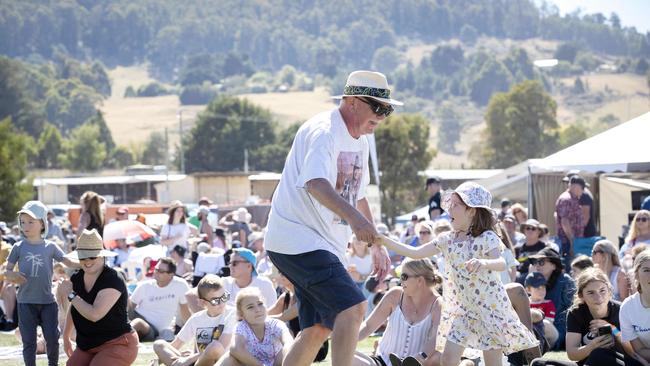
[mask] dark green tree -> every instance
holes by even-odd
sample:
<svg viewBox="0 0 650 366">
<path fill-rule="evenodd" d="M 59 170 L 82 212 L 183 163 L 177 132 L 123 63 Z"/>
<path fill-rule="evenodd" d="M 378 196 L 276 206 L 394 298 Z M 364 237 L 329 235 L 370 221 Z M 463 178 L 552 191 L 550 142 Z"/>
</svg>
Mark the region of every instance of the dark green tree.
<svg viewBox="0 0 650 366">
<path fill-rule="evenodd" d="M 117 146 L 112 152 L 109 159 L 110 163 L 109 165 L 118 168 L 123 168 L 134 164 L 135 160 L 133 154 L 129 148 L 124 146 Z"/>
<path fill-rule="evenodd" d="M 558 138 L 558 148 L 563 149 L 573 145 L 579 142 L 584 140 L 589 137 L 587 128 L 583 124 L 579 123 L 575 123 L 568 126 L 560 130 Z"/>
<path fill-rule="evenodd" d="M 247 100 L 228 96 L 221 96 L 211 102 L 200 116 L 189 135 L 184 141 L 185 150 L 186 168 L 187 172 L 212 171 L 231 171 L 244 169 L 244 149 L 248 150 L 251 156 L 256 155 L 256 150 L 267 144 L 275 142 L 275 123 L 269 111 L 254 105 Z"/>
<path fill-rule="evenodd" d="M 485 115 L 486 129 L 479 144 L 479 148 L 474 150 L 474 155 L 470 157 L 477 166 L 488 168 L 505 168 L 530 158 L 539 158 L 556 151 L 558 135 L 557 131 L 558 125 L 556 118 L 557 104 L 544 90 L 541 84 L 537 81 L 526 81 L 515 86 L 507 93 L 498 93 L 492 97 Z"/>
<path fill-rule="evenodd" d="M 142 158 L 141 163 L 145 164 L 158 165 L 164 164 L 166 159 L 166 144 L 165 137 L 163 133 L 158 131 L 154 131 L 150 133 L 142 153 Z"/>
<path fill-rule="evenodd" d="M 60 167 L 59 156 L 61 154 L 63 147 L 63 140 L 60 133 L 56 127 L 49 123 L 46 123 L 37 143 L 37 156 L 36 167 L 48 169 Z"/>
<path fill-rule="evenodd" d="M 61 156 L 61 160 L 63 167 L 75 171 L 95 171 L 101 168 L 106 158 L 106 147 L 103 141 L 100 140 L 100 130 L 97 125 L 85 124 L 78 127 L 72 131 L 70 137 L 65 145 L 64 150 Z"/>
<path fill-rule="evenodd" d="M 470 87 L 470 98 L 475 102 L 481 105 L 486 105 L 493 93 L 507 91 L 510 85 L 511 79 L 511 75 L 510 73 L 503 63 L 497 60 L 492 57 L 488 57 L 482 65 L 478 73 L 471 82 Z"/>
<path fill-rule="evenodd" d="M 460 140 L 461 124 L 461 116 L 450 103 L 443 103 L 443 104 L 439 112 L 440 123 L 438 127 L 438 142 L 437 144 L 438 150 L 448 153 L 453 154 L 457 153 L 455 145 Z"/>
<path fill-rule="evenodd" d="M 435 155 L 435 151 L 429 148 L 428 144 L 430 128 L 427 120 L 420 115 L 408 114 L 398 114 L 387 119 L 379 125 L 375 132 L 379 164 L 381 175 L 380 187 L 382 196 L 382 210 L 390 221 L 397 215 L 414 208 L 422 198 L 421 179 L 417 173 L 427 168 L 431 160 Z"/>
<path fill-rule="evenodd" d="M 99 140 L 104 143 L 106 150 L 107 155 L 109 156 L 116 145 L 113 139 L 112 134 L 106 123 L 102 111 L 97 111 L 95 115 L 86 122 L 92 125 L 96 125 L 99 129 L 100 136 Z"/>
<path fill-rule="evenodd" d="M 27 154 L 26 147 L 29 143 L 29 137 L 15 130 L 12 125 L 11 118 L 7 117 L 0 121 L 0 157 L 0 200 L 0 220 L 9 221 L 14 221 L 16 213 L 25 202 L 32 198 L 33 192 L 30 182 L 25 182 L 27 162 Z"/>
</svg>

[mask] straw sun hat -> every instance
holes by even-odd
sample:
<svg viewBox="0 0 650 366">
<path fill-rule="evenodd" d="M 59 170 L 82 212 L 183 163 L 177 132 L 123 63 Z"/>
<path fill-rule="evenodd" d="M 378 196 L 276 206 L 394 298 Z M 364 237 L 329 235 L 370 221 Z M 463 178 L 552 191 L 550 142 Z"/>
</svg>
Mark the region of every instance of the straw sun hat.
<svg viewBox="0 0 650 366">
<path fill-rule="evenodd" d="M 80 260 L 93 257 L 112 257 L 118 255 L 115 253 L 104 249 L 102 239 L 96 229 L 84 230 L 78 240 L 76 250 L 68 254 L 67 257 Z"/>
</svg>

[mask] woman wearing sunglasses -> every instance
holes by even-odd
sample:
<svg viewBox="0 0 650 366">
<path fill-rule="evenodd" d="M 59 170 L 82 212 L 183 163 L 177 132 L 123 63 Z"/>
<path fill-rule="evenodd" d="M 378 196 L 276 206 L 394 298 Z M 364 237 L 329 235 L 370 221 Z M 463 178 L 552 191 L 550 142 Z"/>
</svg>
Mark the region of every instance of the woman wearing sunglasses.
<svg viewBox="0 0 650 366">
<path fill-rule="evenodd" d="M 631 250 L 634 246 L 640 243 L 646 244 L 650 244 L 650 211 L 646 210 L 640 210 L 635 215 L 630 225 L 628 233 L 625 239 L 624 245 L 620 248 L 619 257 L 625 269 L 629 269 L 632 267 Z"/>
<path fill-rule="evenodd" d="M 555 345 L 550 345 L 554 349 L 563 349 L 564 345 L 566 330 L 566 315 L 569 308 L 572 304 L 573 299 L 576 289 L 575 281 L 568 274 L 564 273 L 564 269 L 559 253 L 550 247 L 539 250 L 537 254 L 530 256 L 531 268 L 529 270 L 542 273 L 546 280 L 546 295 L 545 299 L 551 300 L 554 304 L 556 308 L 556 316 L 554 322 L 559 334 L 559 338 Z"/>
<path fill-rule="evenodd" d="M 594 245 L 592 252 L 592 259 L 596 267 L 597 267 L 607 275 L 612 286 L 612 293 L 614 300 L 621 301 L 625 300 L 630 295 L 630 285 L 628 276 L 626 271 L 622 270 L 616 248 L 612 242 L 608 240 L 599 240 Z"/>
<path fill-rule="evenodd" d="M 439 365 L 441 354 L 435 350 L 437 330 L 440 321 L 442 297 L 433 289 L 442 282 L 442 278 L 435 272 L 434 266 L 428 258 L 420 259 L 407 259 L 402 263 L 401 286 L 396 286 L 389 290 L 367 319 L 362 323 L 359 335 L 359 342 L 374 333 L 382 325 L 387 322 L 386 328 L 380 341 L 375 355 L 367 355 L 357 351 L 353 365 L 358 366 L 364 365 L 375 366 L 400 365 Z"/>
</svg>

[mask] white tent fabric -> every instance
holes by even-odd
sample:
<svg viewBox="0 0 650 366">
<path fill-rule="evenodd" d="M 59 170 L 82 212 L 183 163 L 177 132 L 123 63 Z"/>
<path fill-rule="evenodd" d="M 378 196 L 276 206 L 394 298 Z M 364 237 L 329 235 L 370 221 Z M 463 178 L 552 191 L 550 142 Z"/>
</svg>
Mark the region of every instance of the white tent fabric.
<svg viewBox="0 0 650 366">
<path fill-rule="evenodd" d="M 535 167 L 551 170 L 565 170 L 576 169 L 593 173 L 600 172 L 625 172 L 636 169 L 631 169 L 635 164 L 650 163 L 650 150 L 647 146 L 650 133 L 650 112 L 642 115 L 551 155 L 537 162 Z"/>
</svg>

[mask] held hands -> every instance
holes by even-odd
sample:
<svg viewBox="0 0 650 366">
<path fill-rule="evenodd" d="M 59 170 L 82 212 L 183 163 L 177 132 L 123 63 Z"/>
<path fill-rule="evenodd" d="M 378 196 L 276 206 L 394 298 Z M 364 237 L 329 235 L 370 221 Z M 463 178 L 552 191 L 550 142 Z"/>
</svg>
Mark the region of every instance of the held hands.
<svg viewBox="0 0 650 366">
<path fill-rule="evenodd" d="M 386 248 L 382 246 L 374 245 L 370 249 L 372 257 L 373 269 L 370 275 L 375 275 L 378 281 L 381 282 L 391 270 L 391 262 Z"/>
<path fill-rule="evenodd" d="M 356 236 L 358 240 L 371 244 L 373 244 L 380 237 L 376 230 L 375 226 L 359 213 L 354 219 L 349 222 L 352 230 Z"/>
<path fill-rule="evenodd" d="M 468 272 L 473 273 L 477 271 L 482 267 L 485 267 L 485 263 L 482 259 L 472 258 L 464 263 L 466 268 Z"/>
</svg>

